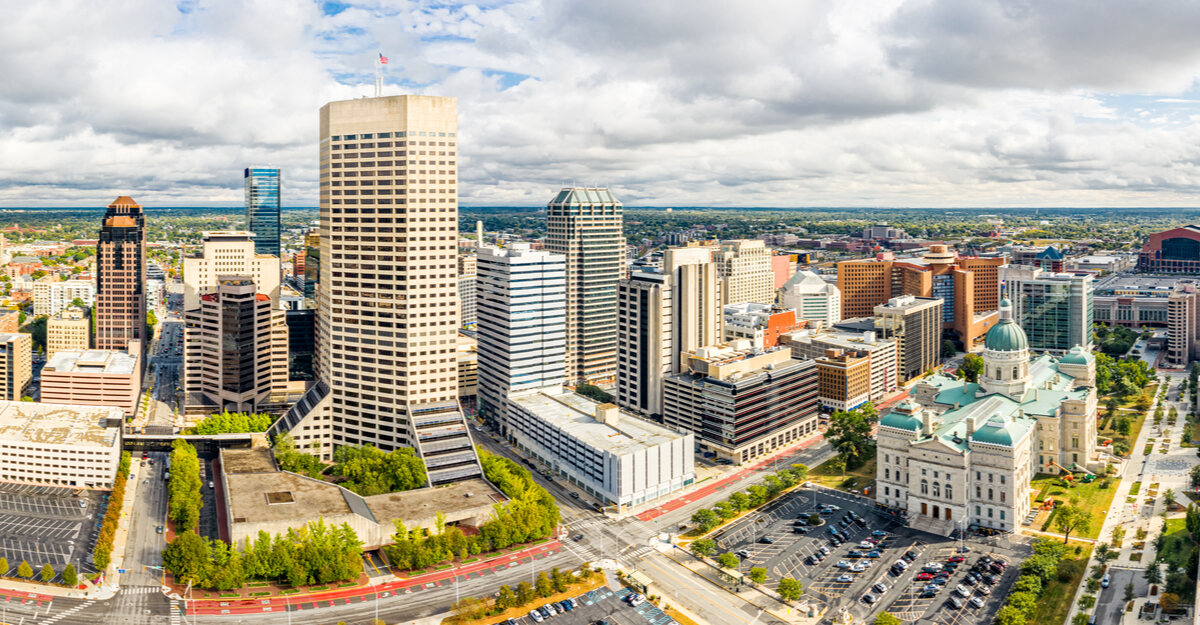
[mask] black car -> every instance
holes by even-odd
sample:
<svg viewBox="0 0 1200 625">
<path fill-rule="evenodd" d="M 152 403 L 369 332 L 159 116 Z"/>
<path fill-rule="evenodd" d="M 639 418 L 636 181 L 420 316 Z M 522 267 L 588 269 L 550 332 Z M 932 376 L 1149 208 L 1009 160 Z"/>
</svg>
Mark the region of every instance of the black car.
<svg viewBox="0 0 1200 625">
<path fill-rule="evenodd" d="M 807 517 L 801 517 L 796 519 L 793 523 L 793 525 L 802 526 L 808 526 L 809 524 Z"/>
<path fill-rule="evenodd" d="M 576 534 L 573 538 L 574 541 L 577 542 L 581 541 L 584 537 L 583 534 Z"/>
<path fill-rule="evenodd" d="M 808 533 L 808 529 L 804 527 L 798 526 L 793 528 L 793 533 L 798 534 L 806 534 Z"/>
<path fill-rule="evenodd" d="M 914 560 L 918 557 L 918 553 L 912 550 L 907 550 L 903 557 L 910 562 Z"/>
<path fill-rule="evenodd" d="M 854 522 L 858 525 L 863 528 L 867 528 L 867 524 L 865 520 L 861 517 L 854 518 Z"/>
<path fill-rule="evenodd" d="M 774 541 L 769 537 L 765 536 L 759 538 L 757 542 L 761 544 L 773 544 Z"/>
<path fill-rule="evenodd" d="M 928 598 L 935 597 L 937 593 L 935 590 L 927 589 L 923 589 L 919 595 L 920 598 Z"/>
<path fill-rule="evenodd" d="M 982 574 L 982 580 L 989 585 L 995 585 L 1000 579 L 994 575 L 990 574 Z"/>
<path fill-rule="evenodd" d="M 814 565 L 818 563 L 819 561 L 815 556 L 811 555 L 804 559 L 806 563 L 810 565 Z"/>
</svg>

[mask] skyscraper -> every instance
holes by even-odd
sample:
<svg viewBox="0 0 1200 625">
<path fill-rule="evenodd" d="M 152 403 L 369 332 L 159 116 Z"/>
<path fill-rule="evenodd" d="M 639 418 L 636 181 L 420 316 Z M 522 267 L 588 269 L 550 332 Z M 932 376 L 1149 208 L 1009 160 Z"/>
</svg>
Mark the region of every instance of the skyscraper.
<svg viewBox="0 0 1200 625">
<path fill-rule="evenodd" d="M 548 205 L 546 249 L 566 257 L 567 296 L 566 317 L 567 326 L 566 377 L 569 383 L 584 382 L 606 384 L 615 382 L 617 353 L 617 283 L 622 278 L 625 247 L 622 222 L 623 206 L 607 188 L 577 188 L 562 188 Z"/>
<path fill-rule="evenodd" d="M 900 383 L 911 380 L 938 366 L 940 359 L 942 311 L 944 304 L 941 298 L 920 298 L 904 294 L 874 308 L 875 325 L 880 336 L 885 339 L 898 338 L 898 364 Z"/>
<path fill-rule="evenodd" d="M 146 348 L 146 305 L 145 288 L 146 276 L 145 217 L 141 207 L 128 196 L 121 196 L 108 206 L 102 222 L 97 248 L 96 349 L 129 350 L 131 341 L 140 341 L 139 352 Z"/>
<path fill-rule="evenodd" d="M 1025 331 L 1030 348 L 1039 352 L 1047 351 L 1061 356 L 1077 345 L 1089 351 L 1093 343 L 1093 276 L 1089 273 L 1055 273 L 1028 266 L 1010 265 L 1001 270 L 1008 298 L 1013 303 L 1013 320 Z"/>
<path fill-rule="evenodd" d="M 247 229 L 255 234 L 254 244 L 256 253 L 280 257 L 280 170 L 276 168 L 253 167 L 244 169 L 244 178 L 246 209 Z"/>
<path fill-rule="evenodd" d="M 725 304 L 749 302 L 764 304 L 771 304 L 775 302 L 774 274 L 771 263 L 771 251 L 766 248 L 763 241 L 749 239 L 724 241 L 715 252 L 714 259 L 723 282 L 722 290 Z"/>
<path fill-rule="evenodd" d="M 527 244 L 517 243 L 507 249 L 477 247 L 478 367 L 478 385 L 477 396 L 480 414 L 490 422 L 499 423 L 502 432 L 507 433 L 507 399 L 510 393 L 530 389 L 562 386 L 564 379 L 565 353 L 565 260 L 561 255 L 533 249 Z"/>
<path fill-rule="evenodd" d="M 425 461 L 431 486 L 482 474 L 458 401 L 456 348 L 458 323 L 457 279 L 457 101 L 453 98 L 426 96 L 392 96 L 331 102 L 320 109 L 320 271 L 317 363 L 322 383 L 316 393 L 328 392 L 329 435 L 333 446 L 369 443 L 386 450 L 412 446 Z M 306 396 L 302 404 L 314 407 L 321 398 Z"/>
<path fill-rule="evenodd" d="M 237 275 L 248 276 L 253 279 L 259 292 L 268 295 L 274 304 L 278 305 L 280 293 L 281 267 L 278 257 L 256 252 L 253 233 L 242 231 L 207 231 L 202 233 L 202 253 L 198 256 L 183 258 L 184 311 L 199 307 L 201 295 L 217 291 L 220 276 Z"/>
</svg>

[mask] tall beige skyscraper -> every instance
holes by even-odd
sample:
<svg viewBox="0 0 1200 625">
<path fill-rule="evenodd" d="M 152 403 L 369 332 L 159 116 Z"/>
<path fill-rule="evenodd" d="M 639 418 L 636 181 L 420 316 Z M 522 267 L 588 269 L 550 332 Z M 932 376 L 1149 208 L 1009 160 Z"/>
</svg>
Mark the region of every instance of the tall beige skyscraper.
<svg viewBox="0 0 1200 625">
<path fill-rule="evenodd" d="M 617 355 L 617 283 L 624 275 L 625 240 L 623 234 L 623 206 L 607 188 L 563 188 L 548 205 L 546 249 L 566 257 L 567 295 L 567 331 L 566 376 L 568 383 L 586 382 L 608 385 L 615 382 Z"/>
<path fill-rule="evenodd" d="M 714 255 L 723 284 L 724 304 L 751 302 L 771 305 L 775 300 L 774 275 L 771 264 L 771 252 L 761 240 L 733 240 L 722 242 Z"/>
<path fill-rule="evenodd" d="M 482 473 L 458 403 L 456 344 L 459 319 L 457 288 L 457 101 L 453 98 L 426 96 L 392 96 L 331 102 L 320 109 L 320 287 L 318 291 L 318 344 L 321 380 L 328 390 L 326 429 L 332 446 L 370 443 L 387 450 L 412 446 L 426 463 L 432 486 Z"/>
</svg>

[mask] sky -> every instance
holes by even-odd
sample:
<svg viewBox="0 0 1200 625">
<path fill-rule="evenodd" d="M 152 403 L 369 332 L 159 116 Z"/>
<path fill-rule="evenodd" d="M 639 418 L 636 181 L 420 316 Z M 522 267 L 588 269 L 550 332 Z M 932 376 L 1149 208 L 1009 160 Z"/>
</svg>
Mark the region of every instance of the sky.
<svg viewBox="0 0 1200 625">
<path fill-rule="evenodd" d="M 629 206 L 757 206 L 990 207 L 1021 206 L 1200 206 L 1200 44 L 1200 3 L 1177 0 L 797 0 L 744 2 L 699 0 L 522 0 L 461 4 L 445 2 L 163 1 L 42 0 L 6 3 L 0 37 L 0 206 L 101 206 L 128 194 L 146 206 L 241 205 L 243 167 L 260 164 L 281 167 L 285 205 L 316 206 L 318 109 L 324 102 L 372 95 L 374 61 L 381 52 L 389 58 L 384 95 L 410 93 L 458 97 L 461 205 L 543 206 L 563 184 L 608 186 Z"/>
</svg>

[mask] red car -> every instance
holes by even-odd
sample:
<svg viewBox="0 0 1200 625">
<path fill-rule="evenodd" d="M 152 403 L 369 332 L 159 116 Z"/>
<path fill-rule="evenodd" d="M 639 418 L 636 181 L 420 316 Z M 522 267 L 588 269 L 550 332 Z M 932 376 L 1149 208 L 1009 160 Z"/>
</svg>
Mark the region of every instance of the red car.
<svg viewBox="0 0 1200 625">
<path fill-rule="evenodd" d="M 957 563 L 961 563 L 965 561 L 965 560 L 966 559 L 961 556 L 953 556 L 948 559 L 948 562 Z"/>
<path fill-rule="evenodd" d="M 925 581 L 933 579 L 933 574 L 925 572 L 922 572 L 916 575 L 915 579 L 919 581 Z"/>
</svg>

